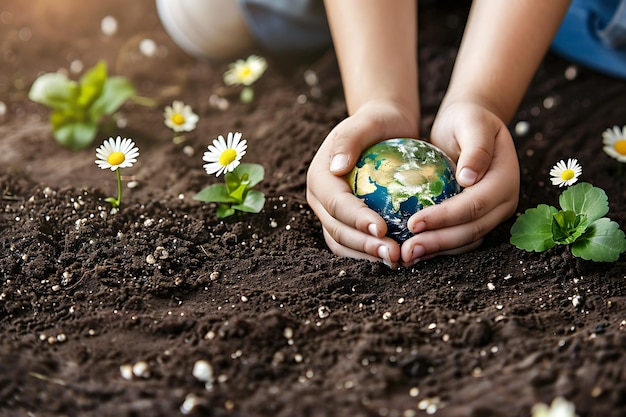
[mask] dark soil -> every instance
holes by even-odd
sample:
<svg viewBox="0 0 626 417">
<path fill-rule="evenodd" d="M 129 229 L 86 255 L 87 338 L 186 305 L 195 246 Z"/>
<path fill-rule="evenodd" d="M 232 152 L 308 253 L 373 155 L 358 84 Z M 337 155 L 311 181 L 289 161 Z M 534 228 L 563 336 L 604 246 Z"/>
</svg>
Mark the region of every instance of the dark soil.
<svg viewBox="0 0 626 417">
<path fill-rule="evenodd" d="M 221 78 L 227 64 L 194 62 L 170 41 L 157 19 L 153 1 L 3 0 L 0 9 L 0 98 L 8 109 L 0 118 L 0 187 L 3 195 L 0 222 L 0 414 L 6 416 L 178 416 L 186 398 L 197 398 L 191 416 L 418 416 L 433 412 L 441 416 L 508 417 L 529 416 L 532 405 L 562 395 L 575 404 L 579 417 L 626 415 L 626 258 L 611 264 L 585 262 L 561 246 L 540 254 L 522 252 L 508 243 L 511 218 L 488 235 L 482 248 L 465 255 L 432 259 L 409 269 L 390 270 L 384 265 L 336 257 L 326 248 L 318 221 L 304 200 L 306 168 L 323 138 L 346 114 L 334 52 L 288 60 L 267 54 L 271 68 L 256 85 L 257 99 L 249 105 L 238 103 L 236 92 L 224 90 Z M 516 138 L 523 173 L 520 212 L 539 203 L 556 204 L 560 190 L 550 185 L 548 171 L 559 159 L 577 157 L 583 166 L 583 180 L 603 188 L 609 196 L 611 219 L 626 225 L 626 180 L 617 176 L 617 163 L 602 152 L 601 131 L 625 123 L 626 83 L 578 67 L 548 53 L 513 122 L 529 121 L 530 132 Z M 65 68 L 78 59 L 86 69 L 105 58 L 112 73 L 129 77 L 143 95 L 160 101 L 155 109 L 127 102 L 120 115 L 127 127 L 104 126 L 93 148 L 71 153 L 52 139 L 46 108 L 27 100 L 28 87 L 39 74 Z M 263 212 L 217 220 L 214 207 L 191 199 L 196 192 L 217 180 L 203 172 L 201 154 L 213 138 L 229 131 L 242 131 L 250 147 L 244 161 L 262 163 L 268 173 L 260 188 L 269 197 Z M 432 2 L 420 12 L 421 86 L 425 137 L 447 84 L 467 12 L 467 2 Z M 106 137 L 120 135 L 133 138 L 142 152 L 136 165 L 122 173 L 139 185 L 125 189 L 123 210 L 113 216 L 103 199 L 115 193 L 114 175 L 95 166 L 95 149 Z M 163 106 L 181 98 L 201 116 L 200 124 L 177 146 L 162 121 Z M 211 364 L 216 378 L 210 391 L 191 375 L 194 363 L 202 358 Z M 147 361 L 150 375 L 124 379 L 119 367 Z M 119 32 L 110 38 L 100 33 L 100 20 L 109 13 L 119 20 Z M 146 37 L 159 44 L 158 56 L 144 57 L 137 46 Z M 228 97 L 231 107 L 221 111 L 208 102 L 212 93 Z M 311 88 L 302 76 L 308 68 L 316 72 L 320 84 Z M 565 74 L 577 69 L 574 80 Z"/>
</svg>

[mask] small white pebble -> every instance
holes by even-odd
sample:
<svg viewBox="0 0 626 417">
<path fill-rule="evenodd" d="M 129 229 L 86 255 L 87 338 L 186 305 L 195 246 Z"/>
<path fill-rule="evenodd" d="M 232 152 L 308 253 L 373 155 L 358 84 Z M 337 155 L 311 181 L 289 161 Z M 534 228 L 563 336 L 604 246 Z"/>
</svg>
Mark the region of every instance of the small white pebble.
<svg viewBox="0 0 626 417">
<path fill-rule="evenodd" d="M 152 265 L 156 263 L 156 261 L 155 257 L 151 254 L 149 254 L 146 258 L 146 263 L 150 265 Z"/>
<path fill-rule="evenodd" d="M 142 54 L 147 57 L 154 57 L 157 53 L 157 45 L 154 40 L 150 39 L 146 38 L 148 39 L 143 39 L 139 44 L 139 49 Z"/>
<path fill-rule="evenodd" d="M 103 34 L 107 36 L 111 36 L 115 35 L 118 29 L 118 23 L 116 18 L 112 16 L 105 16 L 101 21 L 101 30 Z"/>
<path fill-rule="evenodd" d="M 577 78 L 578 73 L 578 69 L 577 66 L 573 65 L 571 65 L 567 67 L 564 74 L 566 79 L 570 81 L 571 81 Z"/>
<path fill-rule="evenodd" d="M 312 87 L 318 84 L 319 82 L 318 76 L 317 76 L 316 72 L 310 69 L 308 69 L 304 71 L 304 79 L 306 83 L 309 87 Z"/>
<path fill-rule="evenodd" d="M 319 317 L 323 319 L 329 317 L 331 312 L 329 308 L 326 306 L 320 306 L 318 309 L 318 313 Z"/>
<path fill-rule="evenodd" d="M 382 316 L 383 320 L 387 320 L 391 319 L 392 315 L 392 313 L 388 311 L 387 311 L 385 312 L 384 312 Z"/>
<path fill-rule="evenodd" d="M 204 360 L 197 360 L 194 364 L 192 372 L 192 375 L 198 380 L 205 383 L 207 389 L 210 389 L 214 381 L 214 374 L 212 365 L 208 361 Z"/>
<path fill-rule="evenodd" d="M 530 130 L 530 124 L 526 121 L 520 121 L 516 123 L 515 128 L 515 134 L 518 136 L 523 136 L 527 134 Z"/>
<path fill-rule="evenodd" d="M 185 415 L 191 413 L 196 406 L 198 402 L 198 398 L 195 394 L 191 393 L 186 396 L 184 401 L 182 405 L 180 407 L 180 412 Z"/>
<path fill-rule="evenodd" d="M 544 108 L 549 109 L 553 107 L 556 103 L 556 100 L 552 97 L 549 96 L 544 99 L 542 105 L 543 103 Z"/>
<path fill-rule="evenodd" d="M 487 288 L 491 291 L 495 290 L 496 288 L 494 284 L 490 282 L 487 284 Z"/>
<path fill-rule="evenodd" d="M 143 378 L 147 378 L 150 376 L 149 365 L 147 362 L 143 361 L 138 361 L 133 365 L 132 370 L 133 375 L 137 377 Z"/>
<path fill-rule="evenodd" d="M 293 329 L 290 327 L 285 327 L 283 334 L 284 338 L 288 339 L 292 339 L 294 334 Z"/>
<path fill-rule="evenodd" d="M 582 297 L 579 295 L 575 295 L 577 296 L 572 297 L 572 303 L 574 307 L 576 307 L 580 306 Z"/>
<path fill-rule="evenodd" d="M 6 115 L 7 111 L 7 106 L 4 102 L 0 101 L 0 117 Z"/>
<path fill-rule="evenodd" d="M 82 61 L 78 60 L 74 60 L 70 63 L 70 67 L 69 68 L 71 72 L 76 74 L 81 72 L 84 68 L 84 65 Z"/>
<path fill-rule="evenodd" d="M 120 367 L 120 373 L 123 378 L 127 380 L 132 380 L 133 376 L 133 368 L 130 364 L 126 364 L 121 366 Z"/>
<path fill-rule="evenodd" d="M 185 155 L 189 157 L 191 157 L 195 154 L 195 150 L 192 146 L 188 145 L 185 145 L 182 150 Z"/>
</svg>

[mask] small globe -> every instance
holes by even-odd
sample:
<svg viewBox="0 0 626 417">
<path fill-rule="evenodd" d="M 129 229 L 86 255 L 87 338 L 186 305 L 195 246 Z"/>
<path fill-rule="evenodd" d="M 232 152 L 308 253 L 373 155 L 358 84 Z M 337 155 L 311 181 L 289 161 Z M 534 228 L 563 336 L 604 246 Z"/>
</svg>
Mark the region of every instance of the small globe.
<svg viewBox="0 0 626 417">
<path fill-rule="evenodd" d="M 408 219 L 424 207 L 436 204 L 460 192 L 461 188 L 454 176 L 456 167 L 453 161 L 438 148 L 421 140 L 402 138 L 396 138 L 383 141 L 365 150 L 347 177 L 349 183 L 355 195 L 360 198 L 386 221 L 388 228 L 388 235 L 400 244 L 412 236 L 407 226 Z"/>
</svg>

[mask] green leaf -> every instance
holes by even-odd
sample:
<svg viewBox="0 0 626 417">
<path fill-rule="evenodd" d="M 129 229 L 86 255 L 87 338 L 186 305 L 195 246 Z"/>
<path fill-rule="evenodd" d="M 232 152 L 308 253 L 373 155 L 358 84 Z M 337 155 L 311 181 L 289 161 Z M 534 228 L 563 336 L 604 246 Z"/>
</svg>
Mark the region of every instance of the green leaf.
<svg viewBox="0 0 626 417">
<path fill-rule="evenodd" d="M 95 66 L 90 69 L 79 79 L 80 91 L 77 101 L 78 106 L 82 108 L 87 108 L 101 95 L 107 78 L 107 72 L 106 63 L 103 61 L 99 61 Z"/>
<path fill-rule="evenodd" d="M 217 209 L 216 214 L 218 218 L 224 218 L 232 215 L 235 214 L 235 209 L 226 204 L 220 204 Z"/>
<path fill-rule="evenodd" d="M 529 209 L 517 219 L 511 229 L 511 234 L 510 243 L 523 250 L 541 252 L 553 247 L 557 243 L 553 240 L 552 227 L 553 217 L 558 211 L 555 207 L 549 206 L 541 203 L 538 207 Z"/>
<path fill-rule="evenodd" d="M 244 196 L 247 190 L 247 188 L 245 184 L 241 184 L 240 186 L 235 189 L 231 190 L 229 190 L 229 194 L 238 205 L 244 201 Z"/>
<path fill-rule="evenodd" d="M 53 127 L 53 134 L 57 142 L 72 150 L 77 150 L 84 149 L 92 143 L 97 133 L 98 128 L 97 124 L 85 122 L 70 122 Z"/>
<path fill-rule="evenodd" d="M 233 209 L 245 212 L 258 213 L 262 210 L 265 203 L 265 196 L 262 192 L 254 190 L 250 190 L 246 195 L 244 202 L 241 204 L 231 206 Z"/>
<path fill-rule="evenodd" d="M 599 262 L 613 262 L 618 260 L 620 256 L 626 249 L 626 238 L 624 232 L 620 229 L 617 223 L 607 218 L 602 218 L 592 223 L 582 237 L 577 240 L 572 246 L 572 254 L 583 259 Z"/>
<path fill-rule="evenodd" d="M 78 87 L 77 83 L 68 79 L 65 75 L 57 73 L 46 73 L 36 79 L 32 85 L 28 96 L 30 100 L 44 105 L 54 109 L 66 110 L 72 108 L 76 96 L 78 91 Z"/>
<path fill-rule="evenodd" d="M 591 184 L 583 182 L 570 187 L 561 194 L 559 198 L 559 202 L 563 210 L 570 211 L 580 215 L 583 214 L 586 216 L 588 224 L 591 224 L 609 212 L 608 198 L 605 192 L 601 188 L 593 187 Z"/>
<path fill-rule="evenodd" d="M 101 95 L 94 101 L 89 109 L 90 116 L 92 120 L 99 121 L 102 116 L 113 114 L 127 100 L 135 95 L 136 91 L 131 82 L 123 77 L 110 77 L 104 84 Z"/>
<path fill-rule="evenodd" d="M 114 208 L 119 208 L 120 205 L 117 199 L 112 197 L 106 197 L 104 201 L 109 203 Z"/>
<path fill-rule="evenodd" d="M 263 166 L 259 164 L 251 163 L 242 163 L 236 167 L 233 173 L 236 173 L 239 178 L 243 178 L 246 173 L 248 175 L 247 182 L 247 188 L 251 189 L 263 180 L 265 172 Z"/>
<path fill-rule="evenodd" d="M 572 211 L 559 211 L 553 215 L 552 230 L 553 240 L 558 244 L 568 244 L 572 243 L 585 232 L 588 223 L 585 215 L 578 215 Z"/>
<path fill-rule="evenodd" d="M 226 184 L 214 184 L 205 188 L 192 197 L 196 200 L 205 202 L 228 203 L 237 203 L 229 194 L 225 185 Z"/>
</svg>

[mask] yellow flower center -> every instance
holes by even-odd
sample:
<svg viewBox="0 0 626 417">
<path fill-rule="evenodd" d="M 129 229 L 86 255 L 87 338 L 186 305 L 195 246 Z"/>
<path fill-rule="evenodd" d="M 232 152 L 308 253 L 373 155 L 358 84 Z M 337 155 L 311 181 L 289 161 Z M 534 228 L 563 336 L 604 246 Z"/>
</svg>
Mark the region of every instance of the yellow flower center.
<svg viewBox="0 0 626 417">
<path fill-rule="evenodd" d="M 240 72 L 240 78 L 243 79 L 248 77 L 252 75 L 252 71 L 250 67 L 246 66 L 242 68 Z"/>
<path fill-rule="evenodd" d="M 574 170 L 570 169 L 567 169 L 563 171 L 561 175 L 561 179 L 564 181 L 568 181 L 574 178 L 575 174 Z"/>
<path fill-rule="evenodd" d="M 615 151 L 621 155 L 626 155 L 626 139 L 622 139 L 615 142 L 614 147 Z"/>
<path fill-rule="evenodd" d="M 219 158 L 219 162 L 221 166 L 226 166 L 233 162 L 236 158 L 237 154 L 236 150 L 229 148 L 222 152 Z"/>
<path fill-rule="evenodd" d="M 174 124 L 179 125 L 181 125 L 185 123 L 185 117 L 182 115 L 177 113 L 172 115 L 171 120 Z"/>
<path fill-rule="evenodd" d="M 112 165 L 118 165 L 124 162 L 125 160 L 125 155 L 123 152 L 115 151 L 110 154 L 107 159 L 107 162 Z"/>
</svg>

